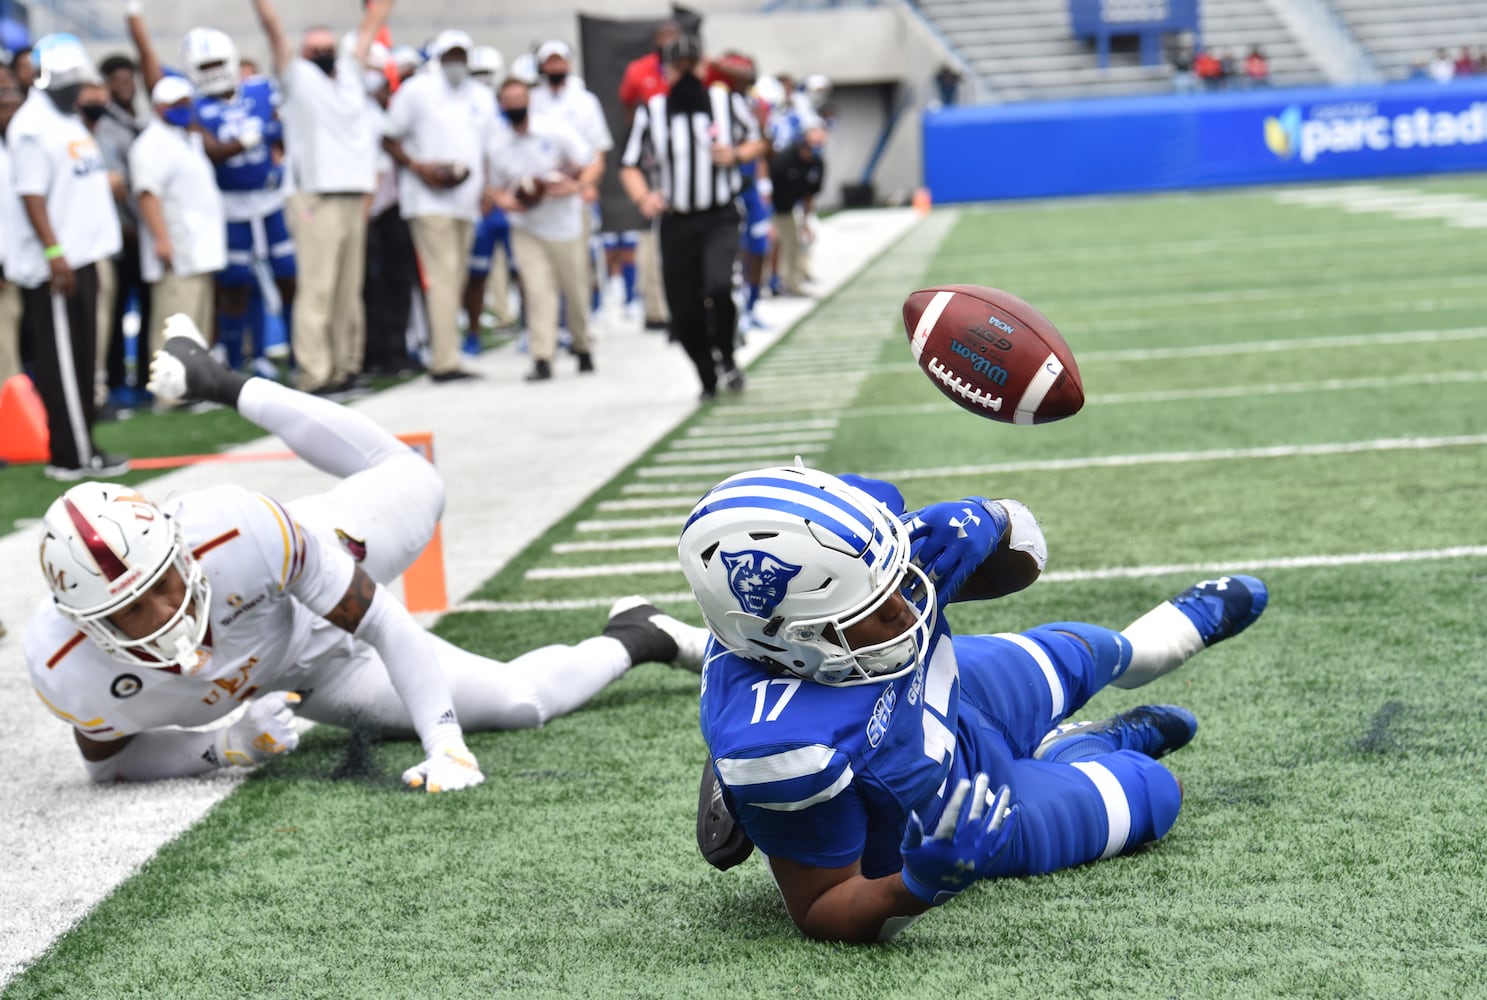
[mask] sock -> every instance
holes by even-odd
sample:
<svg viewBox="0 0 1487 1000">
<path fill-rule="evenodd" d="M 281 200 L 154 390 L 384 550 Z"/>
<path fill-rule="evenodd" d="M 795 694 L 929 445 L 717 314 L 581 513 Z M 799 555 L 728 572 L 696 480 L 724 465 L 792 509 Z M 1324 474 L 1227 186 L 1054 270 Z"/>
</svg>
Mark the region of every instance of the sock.
<svg viewBox="0 0 1487 1000">
<path fill-rule="evenodd" d="M 745 303 L 745 312 L 752 313 L 760 297 L 760 285 L 756 283 L 747 284 L 747 289 Z"/>
<path fill-rule="evenodd" d="M 226 352 L 226 365 L 235 372 L 242 367 L 244 360 L 244 342 L 247 323 L 246 316 L 241 315 L 235 316 L 221 315 L 218 322 L 218 343 L 222 345 Z"/>
<path fill-rule="evenodd" d="M 627 305 L 633 302 L 636 296 L 636 265 L 632 263 L 626 263 L 621 265 L 621 275 L 624 283 L 625 295 L 624 300 Z"/>
<path fill-rule="evenodd" d="M 1128 626 L 1120 633 L 1131 643 L 1132 653 L 1129 666 L 1110 682 L 1114 686 L 1127 689 L 1141 686 L 1172 671 L 1205 647 L 1196 626 L 1174 605 L 1165 601 Z"/>
<path fill-rule="evenodd" d="M 255 378 L 247 381 L 238 397 L 237 408 L 242 415 L 265 430 L 278 436 L 301 458 L 322 471 L 343 479 L 379 463 L 389 457 L 407 452 L 408 447 L 367 417 L 329 400 L 307 394 L 265 379 Z"/>
</svg>

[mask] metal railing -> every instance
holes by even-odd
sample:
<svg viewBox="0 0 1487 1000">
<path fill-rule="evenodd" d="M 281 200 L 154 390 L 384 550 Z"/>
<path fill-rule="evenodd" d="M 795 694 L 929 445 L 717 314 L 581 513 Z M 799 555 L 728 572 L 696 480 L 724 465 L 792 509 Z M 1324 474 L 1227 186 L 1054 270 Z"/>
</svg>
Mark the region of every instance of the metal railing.
<svg viewBox="0 0 1487 1000">
<path fill-rule="evenodd" d="M 1275 13 L 1285 23 L 1333 84 L 1379 83 L 1384 77 L 1370 54 L 1353 33 L 1351 29 L 1328 0 L 1267 0 Z"/>
</svg>

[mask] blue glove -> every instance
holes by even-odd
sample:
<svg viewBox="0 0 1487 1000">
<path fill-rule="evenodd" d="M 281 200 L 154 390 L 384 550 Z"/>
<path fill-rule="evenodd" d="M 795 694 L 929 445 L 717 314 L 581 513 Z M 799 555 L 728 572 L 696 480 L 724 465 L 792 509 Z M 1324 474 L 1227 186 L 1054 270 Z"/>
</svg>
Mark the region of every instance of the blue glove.
<svg viewBox="0 0 1487 1000">
<path fill-rule="evenodd" d="M 919 815 L 911 811 L 901 846 L 903 861 L 902 882 L 916 897 L 932 905 L 939 905 L 987 875 L 996 859 L 1011 843 L 1019 814 L 1017 806 L 1008 807 L 1010 788 L 1002 785 L 988 808 L 989 776 L 979 772 L 973 781 L 961 779 L 946 806 L 932 836 L 926 841 Z"/>
<path fill-rule="evenodd" d="M 851 474 L 844 474 L 837 477 L 849 485 L 867 493 L 888 508 L 894 516 L 901 516 L 906 508 L 906 503 L 900 490 L 892 483 L 882 480 Z"/>
<path fill-rule="evenodd" d="M 908 523 L 912 558 L 930 579 L 939 593 L 941 604 L 948 603 L 963 583 L 993 551 L 1008 525 L 1008 517 L 1001 506 L 976 497 L 934 504 L 901 516 Z"/>
</svg>

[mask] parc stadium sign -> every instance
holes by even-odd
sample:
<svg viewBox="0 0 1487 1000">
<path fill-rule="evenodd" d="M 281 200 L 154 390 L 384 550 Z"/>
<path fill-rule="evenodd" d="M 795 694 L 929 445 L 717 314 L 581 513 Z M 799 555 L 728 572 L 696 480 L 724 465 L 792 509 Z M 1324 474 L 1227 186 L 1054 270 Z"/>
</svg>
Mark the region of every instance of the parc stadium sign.
<svg viewBox="0 0 1487 1000">
<path fill-rule="evenodd" d="M 925 114 L 923 126 L 925 176 L 936 203 L 1349 179 L 1487 170 L 1487 76 L 1448 83 L 1407 83 L 1351 88 L 1307 88 L 955 108 Z"/>
<path fill-rule="evenodd" d="M 1351 103 L 1313 106 L 1304 116 L 1300 105 L 1290 105 L 1276 117 L 1267 117 L 1264 122 L 1264 141 L 1272 153 L 1285 160 L 1297 155 L 1303 163 L 1312 163 L 1321 155 L 1400 149 L 1450 147 L 1460 145 L 1477 145 L 1487 142 L 1487 102 L 1478 101 L 1459 113 L 1418 107 L 1409 112 L 1390 116 L 1378 113 L 1377 105 Z"/>
</svg>

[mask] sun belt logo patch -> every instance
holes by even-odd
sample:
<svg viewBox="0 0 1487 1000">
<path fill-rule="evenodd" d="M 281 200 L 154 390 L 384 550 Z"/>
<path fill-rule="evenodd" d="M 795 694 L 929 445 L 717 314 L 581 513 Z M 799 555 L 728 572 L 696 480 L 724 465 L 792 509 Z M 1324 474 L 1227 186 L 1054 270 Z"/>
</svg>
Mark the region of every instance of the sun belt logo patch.
<svg viewBox="0 0 1487 1000">
<path fill-rule="evenodd" d="M 745 612 L 761 617 L 769 617 L 786 595 L 789 581 L 799 574 L 802 567 L 786 563 L 765 552 L 754 550 L 746 550 L 741 552 L 720 554 L 726 569 L 729 589 Z"/>
</svg>

